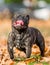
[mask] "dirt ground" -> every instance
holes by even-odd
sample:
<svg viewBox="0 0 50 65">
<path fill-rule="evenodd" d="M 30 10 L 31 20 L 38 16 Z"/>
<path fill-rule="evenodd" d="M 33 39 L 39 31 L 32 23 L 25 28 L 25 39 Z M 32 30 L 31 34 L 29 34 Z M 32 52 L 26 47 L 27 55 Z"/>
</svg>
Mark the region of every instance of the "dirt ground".
<svg viewBox="0 0 50 65">
<path fill-rule="evenodd" d="M 16 64 L 15 63 L 17 62 L 14 62 L 10 59 L 7 49 L 7 41 L 8 35 L 11 30 L 11 20 L 7 19 L 3 20 L 0 20 L 0 65 L 14 65 Z M 44 61 L 49 63 L 49 65 L 50 65 L 50 24 L 50 20 L 45 21 L 43 20 L 36 20 L 30 19 L 30 21 L 29 26 L 34 27 L 40 30 L 44 37 L 45 41 L 46 48 L 45 49 L 45 57 L 42 57 L 40 60 L 41 62 Z M 39 49 L 35 44 L 32 48 L 32 55 L 35 55 L 40 53 L 40 50 Z M 18 65 L 28 65 L 28 62 L 34 61 L 34 59 L 30 59 L 25 61 L 19 62 L 18 63 L 18 64 L 15 65 Z M 16 51 L 17 55 L 21 54 L 19 55 L 22 56 L 22 57 L 26 55 L 22 52 L 16 49 L 15 48 L 15 53 Z M 42 64 L 33 64 L 36 65 L 44 65 Z M 37 51 L 37 49 L 38 49 L 38 50 Z M 30 63 L 30 65 L 31 65 L 31 64 Z"/>
</svg>

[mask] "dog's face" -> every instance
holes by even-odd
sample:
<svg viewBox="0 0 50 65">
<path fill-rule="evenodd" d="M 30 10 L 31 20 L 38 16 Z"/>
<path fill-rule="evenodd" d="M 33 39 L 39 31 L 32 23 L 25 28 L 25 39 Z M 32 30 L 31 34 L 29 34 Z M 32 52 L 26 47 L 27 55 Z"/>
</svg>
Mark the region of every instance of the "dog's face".
<svg viewBox="0 0 50 65">
<path fill-rule="evenodd" d="M 12 26 L 17 29 L 18 29 L 18 30 L 27 28 L 29 23 L 29 15 L 24 16 L 20 15 L 15 17 L 14 17 L 12 21 Z"/>
</svg>

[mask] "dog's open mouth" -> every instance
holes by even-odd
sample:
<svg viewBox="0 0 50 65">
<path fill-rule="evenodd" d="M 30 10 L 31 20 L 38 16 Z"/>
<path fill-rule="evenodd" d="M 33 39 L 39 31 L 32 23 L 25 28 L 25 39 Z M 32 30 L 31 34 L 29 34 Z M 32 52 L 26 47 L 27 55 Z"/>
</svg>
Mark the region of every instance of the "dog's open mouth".
<svg viewBox="0 0 50 65">
<path fill-rule="evenodd" d="M 24 22 L 22 20 L 18 20 L 12 24 L 15 26 L 24 26 Z"/>
</svg>

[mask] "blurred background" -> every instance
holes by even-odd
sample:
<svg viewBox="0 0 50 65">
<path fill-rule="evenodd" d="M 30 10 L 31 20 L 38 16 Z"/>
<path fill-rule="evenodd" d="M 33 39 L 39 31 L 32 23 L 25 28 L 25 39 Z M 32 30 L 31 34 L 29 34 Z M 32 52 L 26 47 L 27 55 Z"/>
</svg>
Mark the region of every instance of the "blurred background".
<svg viewBox="0 0 50 65">
<path fill-rule="evenodd" d="M 50 18 L 50 0 L 0 0 L 0 18 L 7 18 L 11 18 L 12 15 L 16 13 L 19 13 L 24 14 L 22 13 L 26 14 L 30 14 L 30 16 L 36 19 L 40 19 L 47 20 Z M 4 16 L 5 16 L 6 17 L 4 17 Z"/>
<path fill-rule="evenodd" d="M 0 56 L 0 64 L 2 65 L 2 62 L 4 64 L 4 60 L 2 59 L 1 61 L 2 55 L 2 53 L 6 54 L 8 52 L 5 51 L 7 48 L 6 49 L 7 45 L 6 46 L 7 42 L 8 35 L 11 30 L 11 23 L 12 17 L 16 14 L 27 14 L 25 15 L 29 14 L 30 16 L 30 22 L 29 26 L 34 27 L 40 30 L 43 36 L 44 36 L 45 42 L 47 48 L 46 49 L 47 53 L 46 51 L 46 56 L 49 56 L 50 59 L 50 2 L 50 0 L 0 0 L 0 53 L 1 51 Z M 9 57 L 7 56 L 5 57 L 3 58 L 5 59 Z M 50 60 L 49 58 L 47 61 L 49 61 Z M 36 49 L 36 51 L 35 54 L 37 51 Z M 10 61 L 9 59 L 9 61 L 8 64 Z M 6 65 L 6 62 L 5 64 Z"/>
</svg>

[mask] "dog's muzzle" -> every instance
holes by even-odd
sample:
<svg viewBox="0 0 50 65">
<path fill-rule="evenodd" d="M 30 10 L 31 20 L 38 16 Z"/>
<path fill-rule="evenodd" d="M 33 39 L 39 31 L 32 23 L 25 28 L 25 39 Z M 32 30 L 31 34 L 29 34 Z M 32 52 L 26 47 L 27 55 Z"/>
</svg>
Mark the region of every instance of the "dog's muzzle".
<svg viewBox="0 0 50 65">
<path fill-rule="evenodd" d="M 22 20 L 18 20 L 12 24 L 15 26 L 24 26 L 24 22 Z"/>
</svg>

